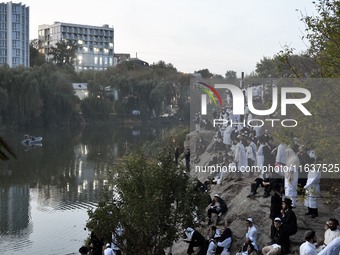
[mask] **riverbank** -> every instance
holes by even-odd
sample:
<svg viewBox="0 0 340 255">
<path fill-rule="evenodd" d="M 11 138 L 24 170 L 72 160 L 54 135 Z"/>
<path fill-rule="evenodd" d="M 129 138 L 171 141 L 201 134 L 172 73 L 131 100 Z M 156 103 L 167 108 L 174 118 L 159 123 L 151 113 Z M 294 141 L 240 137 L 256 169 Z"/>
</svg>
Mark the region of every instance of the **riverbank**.
<svg viewBox="0 0 340 255">
<path fill-rule="evenodd" d="M 226 202 L 229 209 L 217 226 L 218 229 L 229 227 L 232 232 L 232 244 L 230 249 L 231 254 L 235 254 L 242 246 L 245 240 L 245 219 L 252 218 L 255 226 L 258 231 L 258 238 L 257 245 L 261 250 L 270 240 L 270 232 L 271 220 L 269 219 L 270 209 L 270 197 L 262 198 L 263 188 L 258 188 L 258 194 L 251 198 L 246 197 L 250 192 L 250 186 L 254 182 L 254 178 L 249 178 L 247 174 L 240 182 L 235 179 L 228 181 L 224 180 L 220 185 L 211 185 L 209 190 L 211 198 L 215 194 L 219 194 Z M 337 218 L 340 214 L 340 204 L 338 190 L 333 188 L 337 186 L 337 179 L 322 179 L 320 184 L 321 188 L 321 192 L 319 202 L 319 216 L 313 219 L 305 215 L 307 209 L 302 198 L 298 199 L 297 205 L 294 211 L 297 217 L 298 230 L 296 234 L 290 237 L 291 243 L 291 254 L 299 254 L 299 247 L 304 241 L 304 234 L 306 230 L 313 229 L 316 231 L 318 240 L 322 239 L 324 235 L 324 224 L 332 217 Z M 207 165 L 212 160 L 213 154 L 208 152 L 213 144 L 214 131 L 203 130 L 199 133 L 194 131 L 190 133 L 191 155 L 191 159 L 194 159 L 196 155 L 194 148 L 195 142 L 199 136 L 208 143 L 205 152 L 200 157 L 199 165 Z M 214 178 L 216 174 L 196 172 L 193 160 L 191 160 L 191 170 L 190 174 L 193 178 L 197 178 L 203 182 L 208 179 Z M 172 254 L 185 255 L 188 247 L 188 244 L 180 240 L 172 246 Z M 206 222 L 202 222 L 201 227 L 197 229 L 205 238 L 209 235 L 209 227 Z M 212 217 L 213 225 L 215 225 L 216 217 Z"/>
</svg>

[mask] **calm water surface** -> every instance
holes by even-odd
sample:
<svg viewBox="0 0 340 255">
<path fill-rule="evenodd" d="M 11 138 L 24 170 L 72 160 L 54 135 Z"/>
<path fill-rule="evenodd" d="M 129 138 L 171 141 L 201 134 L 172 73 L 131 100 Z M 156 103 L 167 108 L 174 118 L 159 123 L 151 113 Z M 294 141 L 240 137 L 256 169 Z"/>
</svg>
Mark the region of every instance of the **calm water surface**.
<svg viewBox="0 0 340 255">
<path fill-rule="evenodd" d="M 111 162 L 120 154 L 124 153 L 129 146 L 135 144 L 142 144 L 157 138 L 162 131 L 161 129 L 145 128 L 116 128 L 112 127 L 88 128 L 81 130 L 30 130 L 1 133 L 2 137 L 6 139 L 16 153 L 18 159 L 12 159 L 6 162 L 0 160 L 0 254 L 11 254 L 15 255 L 30 254 L 67 254 L 78 253 L 78 249 L 83 245 L 89 231 L 84 230 L 87 218 L 87 210 L 94 207 L 99 200 L 101 189 L 107 180 L 103 168 L 106 162 Z M 28 147 L 21 144 L 25 133 L 44 137 L 40 146 Z"/>
</svg>

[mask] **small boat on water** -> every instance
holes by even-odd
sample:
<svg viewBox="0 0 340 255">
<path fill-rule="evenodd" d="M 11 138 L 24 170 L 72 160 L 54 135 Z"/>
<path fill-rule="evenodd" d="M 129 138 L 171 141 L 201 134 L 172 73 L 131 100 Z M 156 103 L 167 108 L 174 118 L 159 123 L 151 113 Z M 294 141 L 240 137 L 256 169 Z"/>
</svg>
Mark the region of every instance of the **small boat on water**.
<svg viewBox="0 0 340 255">
<path fill-rule="evenodd" d="M 20 143 L 28 145 L 31 144 L 41 144 L 42 138 L 43 137 L 38 137 L 25 135 L 25 140 L 24 140 Z"/>
</svg>

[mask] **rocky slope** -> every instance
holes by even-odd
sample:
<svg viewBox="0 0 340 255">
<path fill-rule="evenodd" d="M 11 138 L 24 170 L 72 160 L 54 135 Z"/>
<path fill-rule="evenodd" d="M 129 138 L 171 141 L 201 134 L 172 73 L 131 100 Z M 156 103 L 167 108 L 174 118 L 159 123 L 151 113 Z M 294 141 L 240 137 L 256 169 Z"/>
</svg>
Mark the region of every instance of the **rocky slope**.
<svg viewBox="0 0 340 255">
<path fill-rule="evenodd" d="M 258 188 L 258 194 L 252 198 L 246 198 L 250 191 L 250 186 L 254 178 L 244 178 L 240 181 L 225 181 L 220 185 L 211 185 L 210 193 L 211 197 L 217 193 L 226 201 L 229 209 L 220 222 L 217 228 L 229 227 L 232 231 L 232 239 L 231 254 L 235 254 L 241 247 L 245 239 L 245 230 L 246 232 L 245 220 L 250 217 L 253 218 L 254 224 L 258 231 L 258 240 L 257 244 L 261 251 L 269 240 L 271 220 L 269 219 L 270 205 L 270 197 L 266 198 L 262 198 L 263 188 Z M 317 233 L 318 240 L 322 239 L 324 234 L 324 226 L 330 217 L 340 218 L 340 206 L 339 195 L 330 190 L 331 187 L 336 185 L 336 180 L 325 179 L 321 181 L 321 197 L 319 203 L 319 217 L 313 219 L 304 215 L 308 210 L 303 204 L 302 198 L 298 200 L 297 206 L 294 210 L 296 214 L 298 222 L 298 231 L 295 235 L 290 237 L 291 243 L 291 254 L 299 254 L 299 245 L 304 242 L 304 232 L 309 229 L 314 229 Z M 199 133 L 193 131 L 190 135 L 191 159 L 195 158 L 194 144 L 199 134 L 205 141 L 213 141 L 214 132 L 210 131 L 203 131 Z M 188 244 L 182 241 L 179 241 L 172 246 L 172 254 L 185 254 Z M 203 181 L 214 176 L 212 174 L 195 172 L 195 164 L 191 161 L 191 175 Z M 207 150 L 200 157 L 199 165 L 207 165 L 212 158 L 212 154 L 207 152 L 212 144 L 208 142 Z M 201 228 L 196 230 L 201 232 L 203 236 L 209 235 L 209 226 L 203 222 Z M 185 146 L 188 146 L 189 141 L 186 141 Z M 213 215 L 213 224 L 215 224 L 215 219 Z"/>
</svg>

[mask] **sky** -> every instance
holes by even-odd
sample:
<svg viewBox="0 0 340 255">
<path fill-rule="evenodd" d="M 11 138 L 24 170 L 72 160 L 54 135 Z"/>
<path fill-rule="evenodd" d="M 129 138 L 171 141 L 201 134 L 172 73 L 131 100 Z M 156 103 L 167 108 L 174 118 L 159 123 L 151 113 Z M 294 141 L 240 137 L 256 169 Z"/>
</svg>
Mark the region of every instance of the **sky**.
<svg viewBox="0 0 340 255">
<path fill-rule="evenodd" d="M 248 74 L 256 69 L 256 65 L 264 56 L 272 57 L 281 50 L 285 44 L 295 48 L 297 53 L 301 52 L 307 48 L 306 42 L 301 39 L 304 33 L 305 26 L 300 20 L 302 14 L 314 15 L 316 12 L 311 0 L 255 0 L 209 0 L 174 0 L 170 1 L 160 0 L 99 0 L 95 1 L 71 0 L 48 1 L 44 0 L 22 0 L 22 4 L 30 7 L 30 39 L 38 38 L 38 26 L 42 24 L 52 24 L 56 21 L 68 23 L 83 24 L 98 26 L 107 24 L 114 28 L 114 53 L 129 53 L 151 64 L 162 60 L 173 65 L 178 71 L 189 73 L 202 69 L 208 68 L 211 73 L 225 75 L 227 70 L 235 70 L 240 77 L 242 71 Z"/>
</svg>

